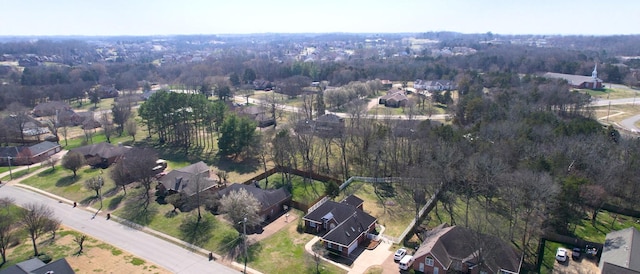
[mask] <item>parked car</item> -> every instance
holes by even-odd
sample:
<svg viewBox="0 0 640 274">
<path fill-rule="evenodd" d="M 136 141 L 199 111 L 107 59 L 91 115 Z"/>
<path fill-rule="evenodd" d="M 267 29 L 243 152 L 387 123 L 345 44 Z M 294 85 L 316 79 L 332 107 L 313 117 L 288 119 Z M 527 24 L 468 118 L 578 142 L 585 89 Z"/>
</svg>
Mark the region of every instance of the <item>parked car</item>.
<svg viewBox="0 0 640 274">
<path fill-rule="evenodd" d="M 561 247 L 559 248 L 558 248 L 556 253 L 556 257 L 555 257 L 558 262 L 565 262 L 567 259 L 567 249 Z"/>
<path fill-rule="evenodd" d="M 412 255 L 406 255 L 400 260 L 399 265 L 399 269 L 402 270 L 407 270 L 413 265 L 414 259 Z"/>
<path fill-rule="evenodd" d="M 586 252 L 584 253 L 588 256 L 592 257 L 597 256 L 598 251 L 596 247 L 591 245 L 586 245 L 585 250 Z"/>
<path fill-rule="evenodd" d="M 399 261 L 407 254 L 407 250 L 405 248 L 401 248 L 397 250 L 394 255 L 394 261 Z"/>
<path fill-rule="evenodd" d="M 581 249 L 577 247 L 575 247 L 572 249 L 572 253 L 571 255 L 573 260 L 579 260 L 581 255 Z"/>
</svg>

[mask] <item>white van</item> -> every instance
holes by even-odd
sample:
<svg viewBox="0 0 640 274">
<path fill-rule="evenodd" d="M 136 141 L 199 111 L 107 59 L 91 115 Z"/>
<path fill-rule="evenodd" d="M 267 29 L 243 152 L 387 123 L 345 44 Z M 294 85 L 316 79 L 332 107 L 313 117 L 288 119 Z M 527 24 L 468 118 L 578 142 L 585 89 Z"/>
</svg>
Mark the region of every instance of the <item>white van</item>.
<svg viewBox="0 0 640 274">
<path fill-rule="evenodd" d="M 400 260 L 399 265 L 400 270 L 408 270 L 412 265 L 414 261 L 414 259 L 412 255 L 406 255 Z"/>
</svg>

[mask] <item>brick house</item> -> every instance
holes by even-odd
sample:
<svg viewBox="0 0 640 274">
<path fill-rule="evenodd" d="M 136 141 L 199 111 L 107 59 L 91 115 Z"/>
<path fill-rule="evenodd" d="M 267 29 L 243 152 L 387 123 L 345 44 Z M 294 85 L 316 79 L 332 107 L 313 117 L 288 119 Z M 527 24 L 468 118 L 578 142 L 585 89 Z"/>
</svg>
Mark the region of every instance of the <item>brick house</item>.
<svg viewBox="0 0 640 274">
<path fill-rule="evenodd" d="M 324 247 L 331 252 L 342 256 L 347 257 L 362 243 L 366 241 L 375 230 L 377 219 L 362 210 L 363 202 L 358 196 L 351 195 L 341 202 L 327 201 L 303 217 L 306 231 L 310 233 L 325 233 L 321 238 Z"/>
<path fill-rule="evenodd" d="M 61 146 L 56 143 L 48 141 L 44 141 L 31 146 L 9 147 L 0 148 L 0 165 L 9 165 L 9 157 L 11 157 L 11 165 L 28 165 L 44 161 L 61 150 Z"/>
<path fill-rule="evenodd" d="M 69 151 L 74 152 L 78 152 L 82 154 L 85 158 L 87 162 L 90 166 L 97 167 L 102 167 L 106 168 L 115 162 L 127 152 L 132 147 L 124 146 L 115 146 L 109 143 L 101 142 L 102 143 L 93 144 L 76 148 Z"/>
<path fill-rule="evenodd" d="M 237 191 L 243 189 L 256 198 L 261 203 L 261 209 L 259 214 L 263 220 L 268 220 L 276 216 L 285 210 L 285 206 L 289 207 L 291 202 L 292 196 L 285 188 L 271 189 L 263 189 L 251 184 L 246 185 L 244 184 L 233 184 L 221 190 L 217 193 L 222 197 L 233 191 Z"/>
<path fill-rule="evenodd" d="M 426 233 L 423 242 L 413 256 L 414 260 L 412 268 L 417 272 L 428 274 L 451 273 L 487 274 L 491 273 L 516 274 L 520 272 L 523 256 L 517 252 L 512 246 L 496 237 L 475 232 L 467 228 L 443 224 Z"/>
</svg>

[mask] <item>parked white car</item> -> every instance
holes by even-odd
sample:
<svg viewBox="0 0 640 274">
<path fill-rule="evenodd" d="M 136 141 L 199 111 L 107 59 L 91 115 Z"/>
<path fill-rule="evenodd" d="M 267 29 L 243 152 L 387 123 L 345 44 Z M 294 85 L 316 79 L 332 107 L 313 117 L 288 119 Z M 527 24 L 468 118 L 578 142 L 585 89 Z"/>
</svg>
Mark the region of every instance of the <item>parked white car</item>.
<svg viewBox="0 0 640 274">
<path fill-rule="evenodd" d="M 405 248 L 401 248 L 397 250 L 394 255 L 394 261 L 399 261 L 407 254 L 407 250 Z"/>
<path fill-rule="evenodd" d="M 557 249 L 556 256 L 556 260 L 559 262 L 564 262 L 567 260 L 567 256 L 568 252 L 567 249 L 561 247 Z"/>
</svg>

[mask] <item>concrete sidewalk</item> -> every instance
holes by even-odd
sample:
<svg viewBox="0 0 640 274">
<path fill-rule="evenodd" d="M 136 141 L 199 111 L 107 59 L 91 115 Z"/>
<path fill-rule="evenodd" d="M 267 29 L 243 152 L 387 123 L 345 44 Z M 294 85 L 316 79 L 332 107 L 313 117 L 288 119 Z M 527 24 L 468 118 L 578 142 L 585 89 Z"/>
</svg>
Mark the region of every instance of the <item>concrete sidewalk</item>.
<svg viewBox="0 0 640 274">
<path fill-rule="evenodd" d="M 115 216 L 111 216 L 111 220 L 115 221 L 130 228 L 134 229 L 184 248 L 207 259 L 210 251 L 201 248 L 171 236 L 146 227 Z M 50 193 L 44 191 L 28 185 L 20 184 L 19 182 L 32 176 L 34 176 L 50 168 L 49 166 L 43 167 L 42 168 L 39 163 L 28 166 L 23 166 L 11 171 L 24 170 L 28 168 L 39 168 L 34 171 L 24 176 L 3 183 L 0 187 L 10 186 L 17 187 L 35 193 L 39 194 L 53 200 L 59 204 L 66 204 L 72 207 L 73 201 L 57 195 Z M 226 261 L 222 256 L 212 253 L 214 261 L 228 265 L 238 270 L 243 270 L 245 265 L 230 261 Z M 106 212 L 101 212 L 97 209 L 90 207 L 79 207 L 92 214 L 96 214 L 92 218 L 96 216 L 100 216 L 105 219 Z M 262 274 L 258 271 L 247 267 L 247 273 Z M 101 239 L 107 243 L 114 244 L 109 239 Z M 8 176 L 9 172 L 1 173 L 0 176 Z M 122 248 L 134 254 L 137 253 L 126 248 Z M 156 262 L 160 267 L 164 264 Z M 101 238 L 94 235 L 91 235 L 97 238 Z M 65 150 L 62 155 L 66 154 Z"/>
</svg>

